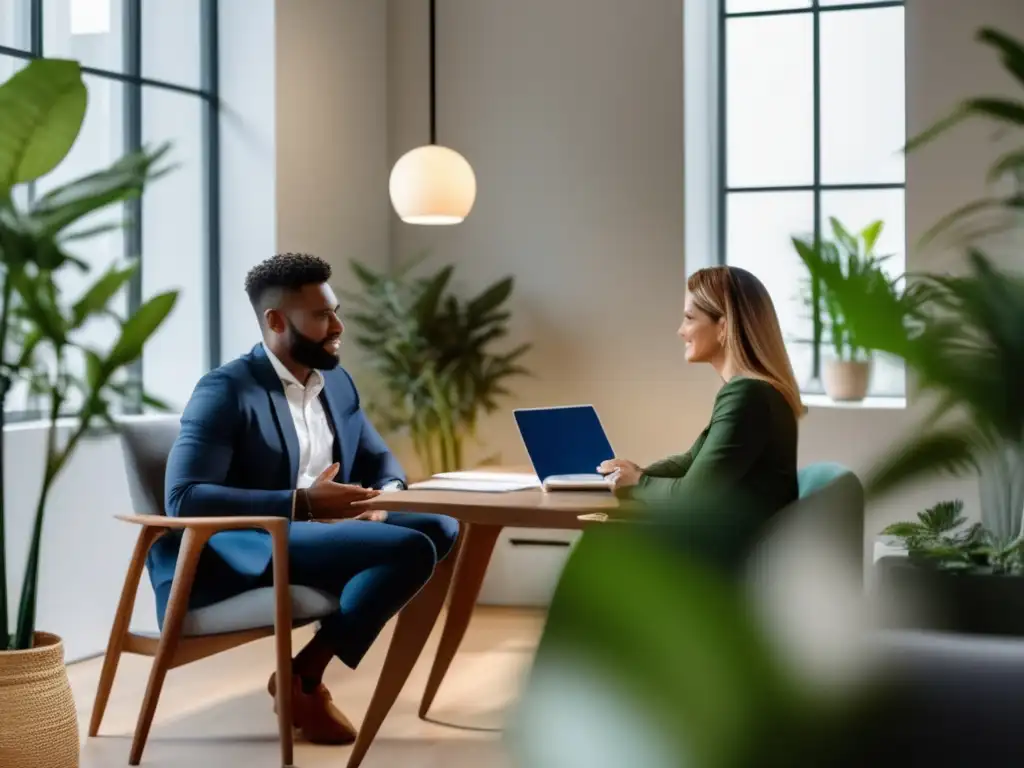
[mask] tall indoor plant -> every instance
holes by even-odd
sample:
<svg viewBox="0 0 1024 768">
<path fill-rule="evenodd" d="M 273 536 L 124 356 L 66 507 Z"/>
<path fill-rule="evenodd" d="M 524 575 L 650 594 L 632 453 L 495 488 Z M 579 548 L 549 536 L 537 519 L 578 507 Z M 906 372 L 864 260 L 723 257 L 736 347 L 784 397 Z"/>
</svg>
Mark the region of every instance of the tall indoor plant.
<svg viewBox="0 0 1024 768">
<path fill-rule="evenodd" d="M 934 408 L 915 431 L 876 465 L 867 481 L 868 494 L 877 496 L 934 472 L 978 478 L 980 524 L 957 549 L 929 550 L 929 557 L 886 565 L 883 574 L 925 582 L 928 596 L 938 602 L 960 631 L 1022 633 L 1024 625 L 1012 619 L 1024 609 L 1024 580 L 1016 569 L 1000 565 L 1014 562 L 1024 544 L 1024 362 L 1024 274 L 999 265 L 975 245 L 977 229 L 966 237 L 966 269 L 957 274 L 919 274 L 905 296 L 892 296 L 872 285 L 848 284 L 826 260 L 813 258 L 812 271 L 834 295 L 862 345 L 903 358 L 920 394 L 934 398 Z M 984 115 L 1017 129 L 1016 137 L 1024 137 L 1024 102 L 982 97 L 966 100 L 952 114 L 907 143 L 911 150 L 950 130 L 968 115 Z M 1000 221 L 998 229 L 1019 235 L 1021 199 L 1017 193 L 989 198 L 956 211 L 928 233 L 925 242 L 953 223 L 985 212 L 1000 211 L 1011 214 Z M 988 28 L 978 33 L 981 41 L 996 46 L 1009 73 L 1024 86 L 1024 45 Z M 989 171 L 990 178 L 1024 169 L 1024 148 L 1003 156 Z M 896 536 L 910 529 L 906 521 L 886 530 Z M 936 567 L 921 570 L 922 561 Z M 980 605 L 991 607 L 982 613 L 975 608 Z"/>
<path fill-rule="evenodd" d="M 427 276 L 414 276 L 413 269 L 424 260 L 421 256 L 387 273 L 375 271 L 356 261 L 350 264 L 362 290 L 343 293 L 356 310 L 346 316 L 357 328 L 356 343 L 366 354 L 369 367 L 377 378 L 379 392 L 369 406 L 377 422 L 386 432 L 407 432 L 426 474 L 463 468 L 465 440 L 474 437 L 480 415 L 496 410 L 499 398 L 510 394 L 505 383 L 512 377 L 529 373 L 518 362 L 531 346 L 525 343 L 507 351 L 495 351 L 492 346 L 507 336 L 510 314 L 504 307 L 514 288 L 511 276 L 495 282 L 474 298 L 463 300 L 449 290 L 454 269 L 450 264 Z"/>
<path fill-rule="evenodd" d="M 90 272 L 89 265 L 72 255 L 75 244 L 123 225 L 89 225 L 90 215 L 140 196 L 147 182 L 166 171 L 157 167 L 167 148 L 129 154 L 107 168 L 30 197 L 29 204 L 17 204 L 16 189 L 36 182 L 57 167 L 75 144 L 84 119 L 89 97 L 77 61 L 39 59 L 31 62 L 0 87 L 0 376 L 0 469 L 3 473 L 3 412 L 13 382 L 26 380 L 46 405 L 48 426 L 43 480 L 37 499 L 26 566 L 16 613 L 8 605 L 3 493 L 0 497 L 0 707 L 4 714 L 4 727 L 0 733 L 0 764 L 61 766 L 77 764 L 78 741 L 73 702 L 63 667 L 62 643 L 57 636 L 36 630 L 36 603 L 44 516 L 50 492 L 80 442 L 99 419 L 114 426 L 111 407 L 116 400 L 142 392 L 127 378 L 129 366 L 140 358 L 146 342 L 173 309 L 178 293 L 172 290 L 147 300 L 128 318 L 119 318 L 112 305 L 135 274 L 135 265 L 115 265 L 98 277 L 84 293 L 70 300 L 62 294 L 60 277 L 69 271 Z M 80 332 L 87 322 L 115 317 L 120 327 L 116 343 L 104 351 L 81 341 Z M 57 419 L 70 416 L 70 426 L 63 440 Z M 77 375 L 72 360 L 78 355 L 84 375 Z M 49 710 L 40 718 L 41 702 Z"/>
</svg>

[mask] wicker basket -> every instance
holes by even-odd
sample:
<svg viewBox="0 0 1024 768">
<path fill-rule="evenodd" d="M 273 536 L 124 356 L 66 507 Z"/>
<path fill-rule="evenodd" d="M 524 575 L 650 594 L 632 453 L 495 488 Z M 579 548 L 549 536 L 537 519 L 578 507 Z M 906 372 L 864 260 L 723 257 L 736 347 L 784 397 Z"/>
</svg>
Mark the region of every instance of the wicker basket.
<svg viewBox="0 0 1024 768">
<path fill-rule="evenodd" d="M 64 661 L 64 648 L 60 638 L 49 633 L 37 632 L 34 637 L 34 648 L 21 651 L 0 651 L 0 765 L 4 768 L 78 768 L 80 747 L 76 709 Z"/>
</svg>

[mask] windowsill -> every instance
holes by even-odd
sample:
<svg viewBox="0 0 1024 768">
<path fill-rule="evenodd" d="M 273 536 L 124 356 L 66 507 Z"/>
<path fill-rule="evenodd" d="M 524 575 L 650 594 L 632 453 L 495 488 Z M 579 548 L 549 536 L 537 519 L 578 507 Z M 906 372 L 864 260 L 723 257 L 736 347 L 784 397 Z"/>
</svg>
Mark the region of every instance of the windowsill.
<svg viewBox="0 0 1024 768">
<path fill-rule="evenodd" d="M 115 415 L 113 421 L 124 424 L 141 423 L 152 421 L 156 422 L 170 418 L 177 418 L 177 414 L 169 413 L 149 413 L 145 414 Z M 48 419 L 15 421 L 4 424 L 4 433 L 14 433 L 48 429 L 50 424 Z M 97 418 L 86 434 L 95 436 L 112 433 L 110 429 L 101 419 Z M 75 417 L 68 416 L 57 419 L 56 425 L 59 430 L 73 429 L 80 421 Z"/>
<path fill-rule="evenodd" d="M 904 410 L 907 406 L 906 398 L 894 396 L 878 397 L 868 397 L 861 401 L 843 402 L 837 402 L 823 394 L 801 394 L 803 404 L 809 408 L 849 409 L 858 410 Z"/>
</svg>

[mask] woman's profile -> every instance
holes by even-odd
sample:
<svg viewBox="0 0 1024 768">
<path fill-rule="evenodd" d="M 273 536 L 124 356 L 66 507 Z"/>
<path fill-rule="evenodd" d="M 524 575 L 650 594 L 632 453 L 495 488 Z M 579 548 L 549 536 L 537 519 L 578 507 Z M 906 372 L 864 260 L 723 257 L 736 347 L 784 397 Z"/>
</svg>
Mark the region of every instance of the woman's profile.
<svg viewBox="0 0 1024 768">
<path fill-rule="evenodd" d="M 761 281 L 745 269 L 719 265 L 697 271 L 688 279 L 683 321 L 678 333 L 684 342 L 687 362 L 711 364 L 725 383 L 717 394 L 709 423 L 686 453 L 668 457 L 643 468 L 631 461 L 617 457 L 602 464 L 598 471 L 611 475 L 617 494 L 642 501 L 658 502 L 690 494 L 706 494 L 714 484 L 725 484 L 755 500 L 768 516 L 797 498 L 797 423 L 804 410 L 773 302 Z"/>
</svg>

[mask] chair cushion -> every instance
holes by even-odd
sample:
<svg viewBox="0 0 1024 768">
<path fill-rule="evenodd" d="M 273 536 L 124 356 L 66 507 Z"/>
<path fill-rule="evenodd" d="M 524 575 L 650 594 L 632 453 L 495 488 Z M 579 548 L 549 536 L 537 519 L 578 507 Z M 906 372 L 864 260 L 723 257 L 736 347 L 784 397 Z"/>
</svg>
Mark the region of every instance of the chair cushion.
<svg viewBox="0 0 1024 768">
<path fill-rule="evenodd" d="M 182 634 L 189 636 L 217 634 L 273 626 L 275 614 L 274 587 L 260 587 L 210 605 L 190 611 L 185 617 Z M 291 590 L 293 623 L 303 623 L 332 614 L 339 609 L 339 600 L 337 596 L 308 587 L 292 585 Z"/>
</svg>

